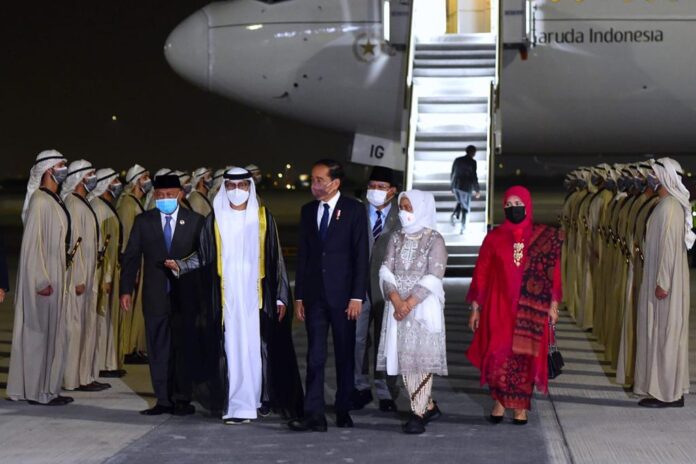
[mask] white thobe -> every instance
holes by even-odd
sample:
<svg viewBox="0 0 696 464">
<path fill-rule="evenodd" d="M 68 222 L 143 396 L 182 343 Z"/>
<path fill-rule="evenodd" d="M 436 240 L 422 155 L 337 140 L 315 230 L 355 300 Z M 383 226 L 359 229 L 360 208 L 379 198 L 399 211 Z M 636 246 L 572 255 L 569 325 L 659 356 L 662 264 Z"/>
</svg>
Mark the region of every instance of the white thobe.
<svg viewBox="0 0 696 464">
<path fill-rule="evenodd" d="M 636 366 L 634 392 L 643 395 L 649 395 L 661 401 L 668 402 L 676 401 L 689 391 L 689 352 L 688 348 L 689 330 L 689 270 L 684 235 L 684 209 L 674 197 L 668 196 L 659 202 L 649 220 L 644 245 L 644 270 L 637 309 L 636 332 Z M 658 285 L 669 294 L 665 299 L 658 300 L 654 293 Z"/>
<path fill-rule="evenodd" d="M 226 227 L 224 232 L 230 236 L 222 238 L 222 260 L 224 301 L 223 306 L 225 347 L 227 363 L 229 387 L 228 394 L 228 406 L 223 418 L 257 419 L 257 408 L 261 406 L 262 374 L 262 365 L 260 341 L 260 318 L 258 304 L 249 304 L 250 300 L 258 302 L 258 289 L 256 283 L 241 277 L 258 273 L 254 272 L 259 262 L 245 262 L 244 247 L 252 245 L 245 243 L 245 211 L 236 211 L 231 212 L 233 220 Z M 225 246 L 226 242 L 233 246 Z"/>
</svg>

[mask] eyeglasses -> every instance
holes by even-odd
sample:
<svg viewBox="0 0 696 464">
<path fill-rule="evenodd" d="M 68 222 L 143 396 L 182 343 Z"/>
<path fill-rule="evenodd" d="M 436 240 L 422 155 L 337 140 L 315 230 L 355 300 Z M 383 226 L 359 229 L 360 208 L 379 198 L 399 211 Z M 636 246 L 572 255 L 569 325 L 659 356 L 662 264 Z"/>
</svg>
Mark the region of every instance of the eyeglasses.
<svg viewBox="0 0 696 464">
<path fill-rule="evenodd" d="M 248 181 L 244 181 L 236 182 L 227 180 L 225 183 L 226 190 L 230 190 L 239 189 L 246 191 L 248 191 L 250 187 L 250 182 Z"/>
</svg>

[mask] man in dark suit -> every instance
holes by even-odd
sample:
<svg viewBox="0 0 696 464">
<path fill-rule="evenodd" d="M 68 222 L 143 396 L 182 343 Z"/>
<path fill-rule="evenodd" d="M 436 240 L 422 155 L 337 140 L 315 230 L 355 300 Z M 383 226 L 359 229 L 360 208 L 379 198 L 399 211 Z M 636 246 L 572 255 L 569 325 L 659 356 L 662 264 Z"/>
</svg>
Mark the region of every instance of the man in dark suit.
<svg viewBox="0 0 696 464">
<path fill-rule="evenodd" d="M 466 147 L 466 155 L 455 159 L 452 166 L 451 175 L 451 187 L 457 201 L 454 211 L 451 216 L 451 224 L 455 225 L 455 220 L 461 213 L 461 223 L 460 234 L 463 234 L 466 224 L 466 219 L 470 209 L 471 198 L 472 194 L 478 199 L 480 196 L 480 188 L 477 176 L 477 163 L 475 159 L 476 148 L 473 144 Z"/>
<path fill-rule="evenodd" d="M 332 328 L 337 376 L 337 390 L 335 400 L 336 423 L 338 427 L 352 427 L 353 423 L 349 413 L 354 382 L 354 358 L 356 325 L 367 290 L 369 271 L 367 220 L 365 208 L 359 201 L 341 195 L 339 190 L 344 176 L 342 166 L 334 160 L 319 160 L 312 167 L 312 192 L 316 200 L 302 206 L 295 294 L 296 299 L 295 312 L 298 319 L 305 322 L 308 339 L 306 390 L 303 418 L 292 420 L 288 425 L 293 431 L 326 431 L 324 391 L 324 373 L 327 354 L 328 329 Z"/>
<path fill-rule="evenodd" d="M 377 355 L 380 339 L 385 303 L 379 284 L 379 270 L 384 260 L 391 233 L 401 229 L 397 200 L 398 184 L 395 171 L 387 167 L 375 166 L 372 171 L 367 185 L 366 208 L 368 219 L 368 233 L 370 256 L 370 275 L 368 296 L 357 323 L 355 357 L 355 388 L 352 399 L 353 409 L 361 409 L 373 400 L 369 375 L 369 349 L 372 345 L 374 352 L 374 382 L 380 410 L 384 412 L 396 412 L 395 400 L 398 394 L 397 376 L 387 376 L 385 372 L 376 370 Z M 370 327 L 373 327 L 372 337 L 370 333 Z"/>
<path fill-rule="evenodd" d="M 196 250 L 200 233 L 204 220 L 202 216 L 179 206 L 179 200 L 183 194 L 179 179 L 176 175 L 157 176 L 154 181 L 156 208 L 142 213 L 136 217 L 122 260 L 120 299 L 122 310 L 131 310 L 131 298 L 141 261 L 144 257 L 143 274 L 143 306 L 151 379 L 158 403 L 152 408 L 140 412 L 145 415 L 158 415 L 164 413 L 173 413 L 179 415 L 192 414 L 195 410 L 190 403 L 192 384 L 190 373 L 193 336 L 191 332 L 195 324 L 194 305 L 190 304 L 191 295 L 195 295 L 195 274 L 192 281 L 182 278 L 177 280 L 164 266 L 164 260 L 185 258 Z"/>
</svg>

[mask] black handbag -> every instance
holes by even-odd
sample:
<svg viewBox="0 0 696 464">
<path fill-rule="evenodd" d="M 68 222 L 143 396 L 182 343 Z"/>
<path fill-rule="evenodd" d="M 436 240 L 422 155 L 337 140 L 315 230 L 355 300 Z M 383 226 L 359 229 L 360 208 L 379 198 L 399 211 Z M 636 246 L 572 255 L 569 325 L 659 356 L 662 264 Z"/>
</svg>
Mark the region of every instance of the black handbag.
<svg viewBox="0 0 696 464">
<path fill-rule="evenodd" d="M 562 374 L 562 370 L 564 366 L 564 361 L 561 353 L 558 349 L 556 339 L 555 326 L 551 324 L 551 329 L 552 339 L 550 343 L 548 354 L 548 379 L 554 379 Z"/>
</svg>

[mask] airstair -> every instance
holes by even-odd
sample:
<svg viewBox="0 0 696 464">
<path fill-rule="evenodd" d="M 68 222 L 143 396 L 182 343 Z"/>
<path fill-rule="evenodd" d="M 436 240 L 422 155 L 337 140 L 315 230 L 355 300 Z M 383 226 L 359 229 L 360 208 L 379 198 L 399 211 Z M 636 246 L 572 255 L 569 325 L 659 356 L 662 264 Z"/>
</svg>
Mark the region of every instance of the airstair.
<svg viewBox="0 0 696 464">
<path fill-rule="evenodd" d="M 496 35 L 491 33 L 447 33 L 442 29 L 441 34 L 423 33 L 428 28 L 417 22 L 433 20 L 427 10 L 421 9 L 415 0 L 411 20 L 411 36 L 408 53 L 408 68 L 406 80 L 408 125 L 406 187 L 432 192 L 435 197 L 438 221 L 437 228 L 445 239 L 449 254 L 447 276 L 469 276 L 473 271 L 480 247 L 491 222 L 492 160 L 491 151 L 494 143 L 499 46 Z M 450 184 L 451 167 L 455 159 L 466 155 L 466 147 L 470 145 L 476 147 L 477 174 L 480 187 L 480 198 L 473 198 L 464 231 L 458 219 L 451 220 L 457 202 Z"/>
</svg>

